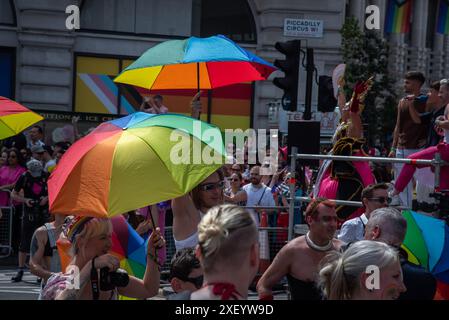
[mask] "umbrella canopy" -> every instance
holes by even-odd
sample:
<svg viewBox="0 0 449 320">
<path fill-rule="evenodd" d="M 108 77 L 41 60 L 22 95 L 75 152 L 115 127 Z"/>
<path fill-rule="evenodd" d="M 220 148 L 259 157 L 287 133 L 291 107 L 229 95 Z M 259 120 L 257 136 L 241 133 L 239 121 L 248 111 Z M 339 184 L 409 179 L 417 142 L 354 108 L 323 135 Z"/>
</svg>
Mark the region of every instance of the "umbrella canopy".
<svg viewBox="0 0 449 320">
<path fill-rule="evenodd" d="M 420 265 L 425 268 L 435 276 L 439 280 L 449 284 L 449 228 L 443 220 L 437 219 L 410 211 L 404 211 L 403 215 L 407 221 L 407 231 L 403 246 L 405 250 L 409 253 L 409 261 L 416 264 Z"/>
<path fill-rule="evenodd" d="M 205 38 L 190 37 L 184 40 L 172 40 L 164 42 L 148 50 L 137 60 L 115 78 L 114 82 L 132 85 L 152 90 L 161 89 L 211 89 L 237 83 L 261 80 L 266 80 L 271 73 L 276 70 L 274 66 L 253 54 L 240 47 L 231 40 L 222 35 Z"/>
<path fill-rule="evenodd" d="M 128 272 L 128 274 L 135 276 L 143 280 L 146 266 L 146 258 L 147 244 L 144 240 L 129 224 L 123 216 L 118 216 L 111 219 L 112 227 L 112 245 L 109 253 L 117 257 L 120 261 L 120 267 Z M 72 244 L 63 234 L 58 240 L 57 243 L 58 250 L 61 261 L 62 270 L 64 273 L 72 258 L 70 252 Z M 79 222 L 89 218 L 76 217 Z"/>
<path fill-rule="evenodd" d="M 146 244 L 144 240 L 126 220 L 123 216 L 117 216 L 110 219 L 113 226 L 112 245 L 110 253 L 116 256 L 120 261 L 120 267 L 128 272 L 128 274 L 143 279 L 146 266 Z"/>
<path fill-rule="evenodd" d="M 189 192 L 198 184 L 223 165 L 226 158 L 221 133 L 217 127 L 185 116 L 173 114 L 150 114 L 138 112 L 128 116 L 102 124 L 90 134 L 76 142 L 64 155 L 48 181 L 50 210 L 55 213 L 102 217 L 110 217 L 143 207 L 178 197 Z M 211 155 L 215 161 L 203 161 L 205 155 Z"/>
<path fill-rule="evenodd" d="M 0 96 L 0 140 L 16 135 L 30 126 L 38 122 L 43 120 L 43 117 L 23 106 L 11 100 L 4 97 Z"/>
</svg>

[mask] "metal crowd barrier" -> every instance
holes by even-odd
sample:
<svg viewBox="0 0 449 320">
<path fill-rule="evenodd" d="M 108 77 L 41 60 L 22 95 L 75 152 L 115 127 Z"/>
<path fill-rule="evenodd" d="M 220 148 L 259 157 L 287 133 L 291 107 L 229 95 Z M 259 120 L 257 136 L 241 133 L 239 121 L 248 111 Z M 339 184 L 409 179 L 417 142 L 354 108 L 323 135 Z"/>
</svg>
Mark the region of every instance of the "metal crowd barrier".
<svg viewBox="0 0 449 320">
<path fill-rule="evenodd" d="M 414 165 L 430 165 L 434 167 L 435 181 L 435 189 L 439 189 L 440 183 L 440 176 L 441 166 L 447 166 L 449 163 L 442 160 L 440 153 L 436 153 L 433 160 L 417 159 L 388 158 L 376 157 L 346 156 L 324 155 L 302 154 L 298 154 L 298 147 L 292 147 L 291 162 L 291 177 L 289 185 L 290 187 L 290 194 L 295 195 L 295 187 L 296 159 L 323 160 L 350 161 L 389 163 L 400 163 Z M 294 198 L 290 199 L 289 213 L 288 242 L 294 237 L 294 227 L 293 223 L 295 206 L 294 205 L 295 201 L 291 201 Z M 335 200 L 337 204 L 361 206 L 361 202 Z M 310 198 L 304 197 L 295 197 L 294 200 L 310 201 Z M 408 208 L 402 207 L 396 207 L 399 209 Z"/>
<path fill-rule="evenodd" d="M 12 252 L 12 233 L 13 223 L 14 207 L 12 203 L 11 196 L 11 191 L 7 190 L 0 190 L 9 193 L 9 202 L 10 206 L 0 207 L 1 213 L 2 211 L 2 216 L 0 220 L 0 258 L 5 258 L 10 256 Z"/>
<path fill-rule="evenodd" d="M 267 253 L 268 256 L 262 258 L 268 258 L 271 263 L 276 255 L 280 250 L 287 242 L 288 238 L 288 228 L 272 227 L 260 227 L 259 230 L 259 239 L 261 238 L 264 240 L 260 242 L 261 252 Z M 171 260 L 174 255 L 176 251 L 173 235 L 173 229 L 171 226 L 165 228 L 166 252 L 166 259 L 161 269 L 161 273 L 164 278 L 168 277 L 170 270 Z"/>
</svg>

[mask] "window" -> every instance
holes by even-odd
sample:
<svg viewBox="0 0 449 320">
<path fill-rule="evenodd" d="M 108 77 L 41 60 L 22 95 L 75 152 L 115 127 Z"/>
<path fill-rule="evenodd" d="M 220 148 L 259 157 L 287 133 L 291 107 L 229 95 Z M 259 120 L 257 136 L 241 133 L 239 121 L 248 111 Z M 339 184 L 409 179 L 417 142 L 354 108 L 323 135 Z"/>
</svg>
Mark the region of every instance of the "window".
<svg viewBox="0 0 449 320">
<path fill-rule="evenodd" d="M 4 48 L 0 47 L 0 95 L 9 98 L 14 98 L 14 91 L 15 57 L 15 49 L 11 48 Z"/>
<path fill-rule="evenodd" d="M 81 30 L 150 35 L 172 36 L 185 37 L 191 35 L 191 27 L 192 1 L 166 0 L 86 0 L 82 3 L 81 12 Z"/>
<path fill-rule="evenodd" d="M 4 0 L 0 1 L 0 24 L 9 25 L 16 25 L 16 20 L 13 1 L 11 0 Z"/>
<path fill-rule="evenodd" d="M 221 1 L 211 0 L 201 0 L 201 24 L 200 31 L 201 37 L 206 37 L 218 34 L 222 34 L 237 42 L 256 43 L 256 33 L 257 35 L 255 24 L 251 10 L 246 0 Z"/>
</svg>

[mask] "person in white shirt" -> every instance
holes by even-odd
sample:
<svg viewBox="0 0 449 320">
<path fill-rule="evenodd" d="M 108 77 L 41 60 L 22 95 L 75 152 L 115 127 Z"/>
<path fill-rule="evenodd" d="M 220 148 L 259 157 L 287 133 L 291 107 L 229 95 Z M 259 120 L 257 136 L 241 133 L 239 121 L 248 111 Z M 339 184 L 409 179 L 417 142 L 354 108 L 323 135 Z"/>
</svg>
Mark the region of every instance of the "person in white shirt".
<svg viewBox="0 0 449 320">
<path fill-rule="evenodd" d="M 247 197 L 247 206 L 250 207 L 257 206 L 266 207 L 270 207 L 275 206 L 275 202 L 270 188 L 265 185 L 261 183 L 260 166 L 254 166 L 250 172 L 250 183 L 244 186 L 243 189 L 246 193 Z M 259 226 L 260 219 L 259 214 L 261 210 L 248 209 L 255 221 L 257 226 Z M 263 211 L 268 212 L 271 210 L 263 209 Z"/>
<path fill-rule="evenodd" d="M 346 221 L 342 226 L 339 234 L 338 239 L 344 242 L 349 243 L 359 241 L 364 239 L 365 227 L 372 212 L 379 208 L 387 207 L 390 200 L 388 194 L 388 185 L 384 183 L 377 184 L 371 184 L 363 190 L 361 196 L 363 204 L 365 208 L 365 213 L 358 217 Z"/>
<path fill-rule="evenodd" d="M 43 139 L 43 130 L 41 126 L 37 125 L 35 125 L 30 129 L 28 133 L 28 137 L 29 139 L 27 143 L 27 147 L 28 149 L 32 149 L 35 146 L 44 146 Z"/>
</svg>

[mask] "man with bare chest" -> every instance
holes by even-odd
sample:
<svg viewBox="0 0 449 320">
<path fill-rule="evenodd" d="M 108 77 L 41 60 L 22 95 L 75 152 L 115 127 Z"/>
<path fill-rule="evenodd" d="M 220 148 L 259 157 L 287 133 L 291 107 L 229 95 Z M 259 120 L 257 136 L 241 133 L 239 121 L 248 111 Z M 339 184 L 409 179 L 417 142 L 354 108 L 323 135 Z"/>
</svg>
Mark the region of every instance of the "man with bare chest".
<svg viewBox="0 0 449 320">
<path fill-rule="evenodd" d="M 321 292 L 316 286 L 315 281 L 318 271 L 319 262 L 332 250 L 340 250 L 342 242 L 334 238 L 337 227 L 337 216 L 334 203 L 324 198 L 317 198 L 312 201 L 307 208 L 305 214 L 306 221 L 309 226 L 309 232 L 304 236 L 299 237 L 292 240 L 282 248 L 276 256 L 273 262 L 263 275 L 257 285 L 257 290 L 261 299 L 268 299 L 272 297 L 272 287 L 282 279 L 285 275 L 287 278 L 292 300 L 321 300 Z"/>
</svg>

